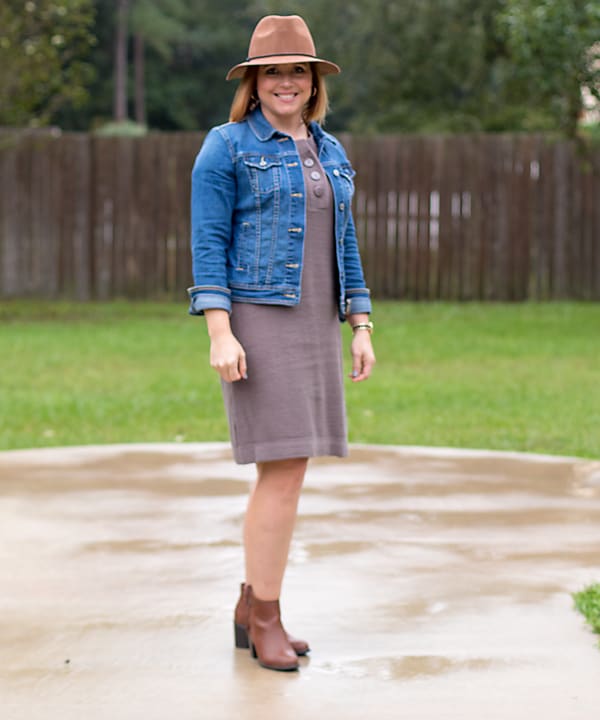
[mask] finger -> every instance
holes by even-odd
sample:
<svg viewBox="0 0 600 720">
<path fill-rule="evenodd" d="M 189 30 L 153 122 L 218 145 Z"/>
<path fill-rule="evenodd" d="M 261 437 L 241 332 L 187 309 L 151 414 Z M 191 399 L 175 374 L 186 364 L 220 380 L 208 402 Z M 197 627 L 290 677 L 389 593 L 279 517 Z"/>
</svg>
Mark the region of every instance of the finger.
<svg viewBox="0 0 600 720">
<path fill-rule="evenodd" d="M 211 362 L 210 364 L 212 369 L 224 380 L 227 381 L 227 369 L 225 365 L 219 362 Z"/>
<path fill-rule="evenodd" d="M 357 383 L 367 379 L 368 376 L 363 372 L 361 370 L 356 376 L 352 376 L 352 381 L 353 383 Z"/>
<path fill-rule="evenodd" d="M 229 367 L 228 367 L 224 365 L 215 369 L 217 370 L 217 371 L 222 380 L 228 383 L 232 381 L 230 374 Z"/>
<path fill-rule="evenodd" d="M 362 367 L 362 360 L 360 354 L 356 354 L 352 353 L 352 370 L 349 376 L 351 378 L 354 380 L 361 375 Z"/>
<path fill-rule="evenodd" d="M 372 372 L 373 367 L 373 363 L 368 360 L 366 360 L 363 365 L 362 371 L 360 375 L 356 379 L 357 381 L 361 381 L 365 380 L 369 378 Z"/>
<path fill-rule="evenodd" d="M 371 374 L 375 361 L 375 357 L 367 353 L 367 354 L 359 356 L 359 369 L 357 372 L 353 369 L 351 376 L 353 382 L 360 382 L 368 379 Z"/>
<path fill-rule="evenodd" d="M 239 368 L 239 372 L 241 376 L 244 380 L 248 378 L 247 371 L 247 364 L 246 357 L 245 353 L 241 353 L 238 366 Z"/>
<path fill-rule="evenodd" d="M 365 379 L 363 371 L 360 369 L 356 370 L 353 370 L 351 374 L 348 376 L 351 378 L 352 382 L 358 382 L 363 379 Z"/>
<path fill-rule="evenodd" d="M 238 368 L 238 364 L 237 360 L 234 362 L 229 364 L 228 371 L 230 379 L 233 383 L 239 380 L 243 377 L 242 376 Z"/>
<path fill-rule="evenodd" d="M 240 379 L 240 376 L 237 370 L 237 361 L 218 361 L 213 366 L 223 380 L 228 383 Z"/>
</svg>

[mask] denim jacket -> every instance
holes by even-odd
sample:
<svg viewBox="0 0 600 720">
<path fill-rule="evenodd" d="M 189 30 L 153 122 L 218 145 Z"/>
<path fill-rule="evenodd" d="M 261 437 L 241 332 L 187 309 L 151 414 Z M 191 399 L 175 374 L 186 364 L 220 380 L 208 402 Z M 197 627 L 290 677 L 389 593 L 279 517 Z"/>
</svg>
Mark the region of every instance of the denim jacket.
<svg viewBox="0 0 600 720">
<path fill-rule="evenodd" d="M 191 314 L 202 315 L 205 309 L 219 308 L 231 312 L 231 302 L 240 302 L 292 306 L 300 303 L 304 234 L 306 222 L 305 191 L 301 162 L 293 138 L 274 129 L 258 107 L 240 123 L 229 123 L 213 128 L 207 135 L 193 166 L 191 200 L 192 250 L 194 286 L 189 288 Z M 346 315 L 371 311 L 369 291 L 365 286 L 351 210 L 354 172 L 340 143 L 313 121 L 309 128 L 315 140 L 320 161 L 333 189 L 335 242 L 339 284 L 339 318 L 344 321 Z"/>
</svg>

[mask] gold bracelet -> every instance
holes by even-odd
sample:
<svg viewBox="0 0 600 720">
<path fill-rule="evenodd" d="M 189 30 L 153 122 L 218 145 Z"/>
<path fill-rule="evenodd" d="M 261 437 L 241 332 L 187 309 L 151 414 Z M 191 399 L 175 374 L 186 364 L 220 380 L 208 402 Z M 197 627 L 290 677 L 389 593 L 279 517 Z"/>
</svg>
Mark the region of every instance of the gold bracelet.
<svg viewBox="0 0 600 720">
<path fill-rule="evenodd" d="M 359 323 L 353 326 L 352 327 L 353 332 L 357 331 L 358 330 L 366 330 L 371 334 L 372 334 L 374 326 L 372 321 L 370 321 L 366 323 Z"/>
</svg>

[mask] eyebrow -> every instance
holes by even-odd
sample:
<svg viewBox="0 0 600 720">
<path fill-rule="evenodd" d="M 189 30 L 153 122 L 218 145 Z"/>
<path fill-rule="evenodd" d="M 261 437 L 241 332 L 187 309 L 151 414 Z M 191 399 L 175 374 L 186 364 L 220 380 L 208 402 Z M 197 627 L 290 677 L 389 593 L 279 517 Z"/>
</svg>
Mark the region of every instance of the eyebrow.
<svg viewBox="0 0 600 720">
<path fill-rule="evenodd" d="M 307 70 L 310 68 L 308 63 L 297 62 L 299 63 L 290 63 L 292 69 L 301 68 Z M 270 65 L 263 65 L 264 71 L 272 69 L 278 69 L 282 67 L 282 64 L 274 64 Z"/>
</svg>

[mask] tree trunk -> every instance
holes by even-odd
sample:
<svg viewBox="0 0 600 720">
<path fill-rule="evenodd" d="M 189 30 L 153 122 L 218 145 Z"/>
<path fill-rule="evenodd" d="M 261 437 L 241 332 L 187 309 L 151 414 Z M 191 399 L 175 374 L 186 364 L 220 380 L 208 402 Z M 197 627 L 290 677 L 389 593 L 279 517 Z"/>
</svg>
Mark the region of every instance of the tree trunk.
<svg viewBox="0 0 600 720">
<path fill-rule="evenodd" d="M 578 126 L 581 119 L 583 106 L 580 85 L 574 83 L 568 95 L 567 102 L 567 110 L 565 118 L 565 133 L 569 139 L 573 139 L 577 136 Z"/>
<path fill-rule="evenodd" d="M 144 36 L 139 32 L 134 35 L 134 65 L 135 87 L 135 119 L 138 124 L 146 125 L 145 88 L 144 44 Z"/>
<path fill-rule="evenodd" d="M 115 121 L 120 122 L 127 119 L 127 56 L 128 34 L 128 10 L 129 0 L 117 0 L 117 12 L 115 42 L 114 69 L 114 84 L 113 117 Z"/>
</svg>

